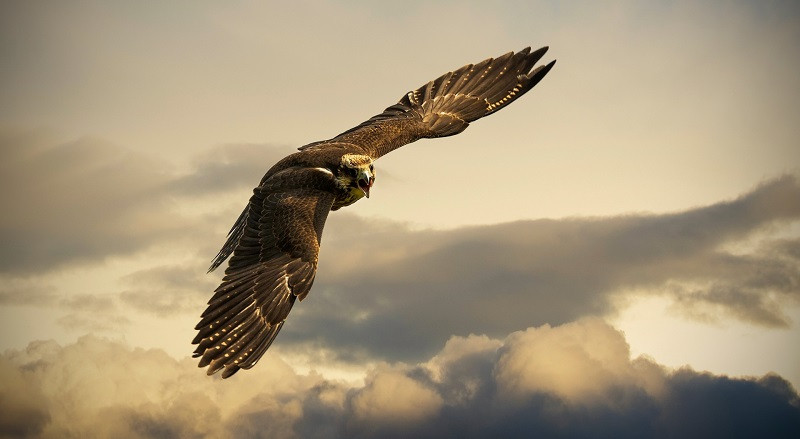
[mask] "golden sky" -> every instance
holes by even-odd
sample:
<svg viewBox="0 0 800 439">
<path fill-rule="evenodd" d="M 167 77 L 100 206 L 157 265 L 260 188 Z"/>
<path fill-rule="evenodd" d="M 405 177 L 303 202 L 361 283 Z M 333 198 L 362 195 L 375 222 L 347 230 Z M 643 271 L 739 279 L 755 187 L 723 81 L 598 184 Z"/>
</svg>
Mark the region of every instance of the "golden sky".
<svg viewBox="0 0 800 439">
<path fill-rule="evenodd" d="M 582 437 L 602 429 L 616 438 L 697 434 L 690 425 L 703 418 L 714 433 L 732 436 L 753 427 L 779 436 L 800 430 L 797 389 L 800 384 L 800 72 L 800 9 L 792 2 L 368 2 L 362 1 L 250 2 L 9 2 L 0 4 L 0 205 L 4 206 L 0 224 L 0 436 L 221 437 L 362 437 L 543 434 Z M 207 377 L 189 358 L 194 325 L 221 276 L 204 272 L 259 178 L 273 163 L 303 144 L 332 137 L 381 111 L 409 91 L 447 71 L 510 51 L 548 45 L 557 65 L 535 89 L 496 116 L 480 120 L 459 136 L 417 142 L 379 159 L 373 196 L 328 217 L 316 283 L 308 299 L 295 307 L 280 336 L 258 366 L 225 381 Z"/>
</svg>

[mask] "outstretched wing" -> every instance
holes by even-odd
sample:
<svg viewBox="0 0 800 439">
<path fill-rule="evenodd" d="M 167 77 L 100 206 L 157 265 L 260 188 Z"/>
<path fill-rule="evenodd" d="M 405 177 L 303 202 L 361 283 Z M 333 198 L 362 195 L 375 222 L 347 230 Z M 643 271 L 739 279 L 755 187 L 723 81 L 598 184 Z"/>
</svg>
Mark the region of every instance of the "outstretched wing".
<svg viewBox="0 0 800 439">
<path fill-rule="evenodd" d="M 209 376 L 224 368 L 222 377 L 227 378 L 241 369 L 249 369 L 255 364 L 275 339 L 295 301 L 307 295 L 315 279 L 320 241 L 325 221 L 333 203 L 333 176 L 318 169 L 289 168 L 270 177 L 254 191 L 249 203 L 229 234 L 228 240 L 212 264 L 210 272 L 233 253 L 221 284 L 216 290 L 197 326 L 198 333 L 192 343 L 198 345 L 193 355 L 200 358 L 199 367 L 208 366 Z"/>
<path fill-rule="evenodd" d="M 528 47 L 516 53 L 510 52 L 497 58 L 490 58 L 474 65 L 470 64 L 452 72 L 447 73 L 415 90 L 408 92 L 398 103 L 387 108 L 381 113 L 330 140 L 309 144 L 299 149 L 323 148 L 331 142 L 356 144 L 361 147 L 367 155 L 377 158 L 408 143 L 424 138 L 451 136 L 460 133 L 473 121 L 502 109 L 534 87 L 549 71 L 556 62 L 533 68 L 549 48 L 544 47 L 531 53 Z"/>
</svg>

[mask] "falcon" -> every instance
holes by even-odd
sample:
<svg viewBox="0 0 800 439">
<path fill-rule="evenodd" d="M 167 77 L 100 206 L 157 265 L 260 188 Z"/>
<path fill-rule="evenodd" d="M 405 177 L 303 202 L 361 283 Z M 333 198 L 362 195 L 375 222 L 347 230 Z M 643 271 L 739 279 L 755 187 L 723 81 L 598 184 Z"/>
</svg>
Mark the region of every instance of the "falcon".
<svg viewBox="0 0 800 439">
<path fill-rule="evenodd" d="M 207 367 L 208 376 L 222 370 L 222 378 L 228 378 L 239 370 L 252 368 L 274 341 L 294 304 L 307 296 L 315 279 L 322 232 L 328 214 L 370 195 L 375 179 L 374 161 L 399 147 L 421 139 L 452 136 L 465 130 L 471 122 L 499 111 L 534 87 L 550 70 L 556 62 L 534 67 L 549 48 L 544 47 L 532 52 L 528 48 L 465 66 L 443 75 L 404 95 L 399 102 L 361 124 L 330 139 L 305 145 L 270 168 L 254 190 L 247 205 L 229 232 L 226 241 L 214 259 L 208 271 L 213 271 L 230 256 L 225 273 L 195 328 L 198 332 L 192 343 L 197 345 L 193 357 L 200 357 L 199 367 Z"/>
</svg>

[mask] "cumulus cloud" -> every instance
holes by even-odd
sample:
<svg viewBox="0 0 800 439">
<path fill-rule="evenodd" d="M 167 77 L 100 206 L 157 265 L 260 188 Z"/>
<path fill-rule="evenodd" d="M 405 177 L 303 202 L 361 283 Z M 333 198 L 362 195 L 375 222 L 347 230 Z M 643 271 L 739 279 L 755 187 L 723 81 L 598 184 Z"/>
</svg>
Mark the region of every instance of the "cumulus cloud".
<svg viewBox="0 0 800 439">
<path fill-rule="evenodd" d="M 767 437 L 795 437 L 800 431 L 800 399 L 790 384 L 776 374 L 757 378 L 732 378 L 684 369 L 670 371 L 646 358 L 631 359 L 623 335 L 598 318 L 589 318 L 554 327 L 532 327 L 497 340 L 483 336 L 454 337 L 434 356 L 419 364 L 378 365 L 361 384 L 347 384 L 312 373 L 299 374 L 275 355 L 265 359 L 257 370 L 225 381 L 206 377 L 190 359 L 177 361 L 159 350 L 132 349 L 122 343 L 89 336 L 63 347 L 51 342 L 32 342 L 26 350 L 5 352 L 0 358 L 0 436 L 53 437 L 100 435 L 119 437 L 409 437 L 557 436 L 562 437 L 750 437 L 754 431 Z"/>
<path fill-rule="evenodd" d="M 355 393 L 351 401 L 351 407 L 354 417 L 361 423 L 383 426 L 393 430 L 401 429 L 406 425 L 418 423 L 436 415 L 443 404 L 442 398 L 432 389 L 398 371 L 378 371 L 368 378 L 366 386 Z"/>
<path fill-rule="evenodd" d="M 642 387 L 638 380 L 638 373 L 628 358 L 628 346 L 619 334 L 608 330 L 600 320 L 586 320 L 580 322 L 567 324 L 556 329 L 546 326 L 512 334 L 506 342 L 495 369 L 495 377 L 502 393 L 518 398 L 523 398 L 533 393 L 542 392 L 555 395 L 564 400 L 572 403 L 585 402 L 593 403 L 609 394 L 610 388 L 622 388 L 631 383 L 638 388 Z"/>
</svg>

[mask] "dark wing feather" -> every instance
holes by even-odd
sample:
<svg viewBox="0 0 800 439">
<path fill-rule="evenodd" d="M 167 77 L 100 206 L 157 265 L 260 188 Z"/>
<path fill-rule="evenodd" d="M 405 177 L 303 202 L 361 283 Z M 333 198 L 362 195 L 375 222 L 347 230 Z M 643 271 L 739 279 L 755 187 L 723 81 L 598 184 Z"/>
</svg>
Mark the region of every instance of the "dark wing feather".
<svg viewBox="0 0 800 439">
<path fill-rule="evenodd" d="M 299 149 L 323 148 L 332 142 L 353 144 L 362 148 L 367 155 L 377 158 L 399 147 L 423 138 L 444 137 L 460 133 L 473 121 L 502 109 L 534 87 L 549 71 L 556 62 L 533 68 L 548 49 L 544 47 L 531 53 L 529 47 L 516 53 L 510 52 L 497 58 L 490 58 L 474 65 L 470 64 L 452 72 L 447 73 L 415 90 L 408 92 L 398 103 L 387 108 L 381 113 L 330 140 L 305 145 Z"/>
<path fill-rule="evenodd" d="M 301 300 L 308 294 L 315 277 L 320 240 L 325 221 L 334 199 L 332 176 L 315 169 L 290 168 L 269 177 L 254 193 L 248 205 L 232 229 L 227 242 L 212 264 L 212 270 L 233 253 L 221 284 L 216 290 L 197 326 L 198 333 L 192 343 L 198 344 L 194 357 L 201 357 L 199 367 L 208 366 L 209 376 L 224 368 L 222 378 L 227 378 L 241 369 L 249 369 L 255 364 L 275 339 L 296 300 Z"/>
</svg>

